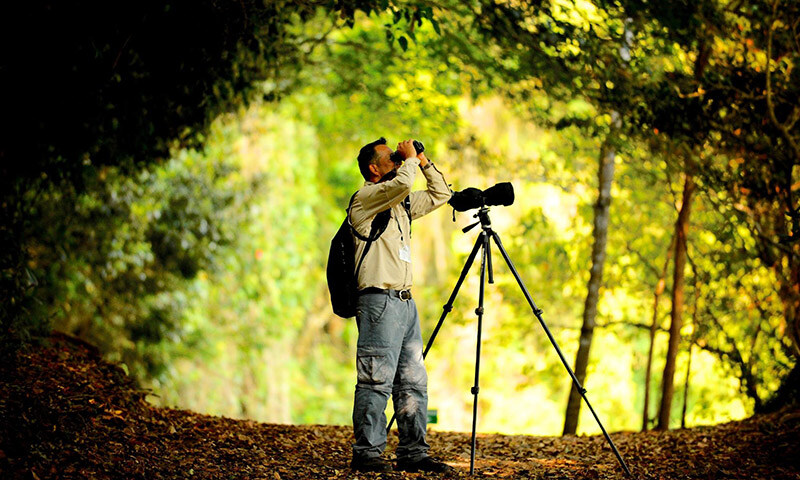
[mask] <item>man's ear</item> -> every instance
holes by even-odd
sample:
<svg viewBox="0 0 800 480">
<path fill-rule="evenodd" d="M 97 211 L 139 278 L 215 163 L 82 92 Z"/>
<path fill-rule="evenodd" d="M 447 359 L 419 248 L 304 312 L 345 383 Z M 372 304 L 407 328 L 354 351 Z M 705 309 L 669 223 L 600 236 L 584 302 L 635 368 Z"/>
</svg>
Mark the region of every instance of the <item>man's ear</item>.
<svg viewBox="0 0 800 480">
<path fill-rule="evenodd" d="M 377 165 L 375 164 L 370 164 L 368 167 L 373 176 L 379 176 L 380 172 Z"/>
</svg>

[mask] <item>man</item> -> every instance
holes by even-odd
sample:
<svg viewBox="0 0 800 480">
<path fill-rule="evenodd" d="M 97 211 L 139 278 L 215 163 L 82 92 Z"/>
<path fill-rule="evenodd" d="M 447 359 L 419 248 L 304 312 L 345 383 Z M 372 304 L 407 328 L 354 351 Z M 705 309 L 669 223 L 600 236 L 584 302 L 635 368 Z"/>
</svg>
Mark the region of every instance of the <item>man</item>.
<svg viewBox="0 0 800 480">
<path fill-rule="evenodd" d="M 362 148 L 357 159 L 365 182 L 354 198 L 349 213 L 351 224 L 363 236 L 369 236 L 372 221 L 378 213 L 391 208 L 391 217 L 385 231 L 371 246 L 358 271 L 359 294 L 356 317 L 359 333 L 357 348 L 357 379 L 353 415 L 355 440 L 351 467 L 358 471 L 392 471 L 392 466 L 380 457 L 386 445 L 386 417 L 384 413 L 388 399 L 392 395 L 399 433 L 396 469 L 402 471 L 449 472 L 451 467 L 428 456 L 429 446 L 426 441 L 427 413 L 427 375 L 423 361 L 423 345 L 418 314 L 410 289 L 412 285 L 410 240 L 411 230 L 410 218 L 416 219 L 443 205 L 452 196 L 443 176 L 422 153 L 417 153 L 412 140 L 401 141 L 396 148 L 406 161 L 395 164 L 391 158 L 392 152 L 383 137 Z M 427 190 L 411 192 L 418 167 L 426 178 Z M 363 254 L 366 243 L 354 237 L 356 244 L 356 265 Z"/>
</svg>

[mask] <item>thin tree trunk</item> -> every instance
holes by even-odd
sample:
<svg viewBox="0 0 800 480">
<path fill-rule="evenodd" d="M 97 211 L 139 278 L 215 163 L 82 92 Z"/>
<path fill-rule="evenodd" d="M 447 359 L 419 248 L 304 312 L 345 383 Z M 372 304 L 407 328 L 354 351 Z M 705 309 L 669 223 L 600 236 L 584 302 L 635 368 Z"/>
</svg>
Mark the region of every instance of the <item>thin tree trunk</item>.
<svg viewBox="0 0 800 480">
<path fill-rule="evenodd" d="M 661 296 L 665 290 L 667 270 L 671 260 L 675 242 L 675 236 L 673 235 L 668 248 L 667 255 L 658 280 L 654 294 L 653 317 L 649 332 L 649 344 L 646 371 L 645 374 L 644 399 L 642 422 L 642 431 L 647 431 L 649 427 L 649 412 L 651 384 L 652 366 L 655 336 L 658 329 L 658 309 Z"/>
<path fill-rule="evenodd" d="M 694 299 L 692 303 L 692 311 L 691 315 L 692 335 L 689 344 L 688 357 L 686 373 L 684 384 L 683 397 L 683 402 L 681 416 L 681 428 L 686 428 L 686 416 L 688 401 L 688 397 L 690 385 L 690 378 L 693 354 L 693 348 L 696 342 L 698 334 L 697 325 L 698 293 L 698 279 L 697 270 L 693 261 L 687 251 L 687 258 L 690 264 L 693 276 L 693 285 Z"/>
<path fill-rule="evenodd" d="M 593 333 L 596 322 L 596 315 L 603 270 L 605 261 L 611 197 L 611 188 L 614 171 L 615 151 L 608 141 L 602 144 L 599 158 L 598 187 L 598 198 L 594 208 L 594 242 L 592 250 L 592 264 L 585 303 L 579 346 L 576 356 L 574 370 L 577 379 L 583 384 L 585 379 Z M 581 402 L 581 397 L 574 384 L 571 389 L 565 416 L 564 434 L 576 434 Z"/>
<path fill-rule="evenodd" d="M 792 254 L 784 256 L 789 266 L 789 280 L 783 280 L 779 288 L 779 294 L 783 307 L 784 316 L 788 331 L 787 334 L 792 341 L 793 351 L 799 364 L 800 362 L 800 267 L 795 259 L 798 257 L 798 244 L 792 245 Z M 782 265 L 772 268 L 781 274 L 784 269 Z"/>
<path fill-rule="evenodd" d="M 695 184 L 691 173 L 687 172 L 685 178 L 682 202 L 675 228 L 676 240 L 675 244 L 671 322 L 667 356 L 662 379 L 662 395 L 658 418 L 657 430 L 665 430 L 669 428 L 670 413 L 674 394 L 674 378 L 678 351 L 680 346 L 684 297 L 684 270 L 686 265 L 687 237 L 692 197 L 695 188 Z"/>
<path fill-rule="evenodd" d="M 685 421 L 687 408 L 689 388 L 693 346 L 693 341 L 689 346 L 689 354 L 684 385 L 683 396 L 683 402 L 681 416 L 681 428 L 686 428 L 686 424 Z"/>
<path fill-rule="evenodd" d="M 675 229 L 676 242 L 675 247 L 675 265 L 673 275 L 673 296 L 670 331 L 667 355 L 662 381 L 662 395 L 658 419 L 657 430 L 669 430 L 671 407 L 674 394 L 674 377 L 681 336 L 680 332 L 682 327 L 683 320 L 682 316 L 684 303 L 684 271 L 688 253 L 688 242 L 687 237 L 692 198 L 695 185 L 691 170 L 687 168 L 684 186 L 682 203 Z M 702 38 L 699 43 L 698 52 L 694 66 L 694 78 L 698 83 L 702 83 L 703 74 L 710 57 L 711 50 Z M 691 362 L 691 345 L 689 363 Z M 687 368 L 687 385 L 689 372 Z"/>
</svg>

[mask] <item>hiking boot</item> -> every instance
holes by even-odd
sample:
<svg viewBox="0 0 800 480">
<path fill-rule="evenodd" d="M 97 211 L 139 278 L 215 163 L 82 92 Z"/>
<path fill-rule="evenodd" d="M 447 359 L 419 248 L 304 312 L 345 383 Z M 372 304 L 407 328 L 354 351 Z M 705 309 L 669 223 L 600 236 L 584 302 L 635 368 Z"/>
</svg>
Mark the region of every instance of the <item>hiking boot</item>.
<svg viewBox="0 0 800 480">
<path fill-rule="evenodd" d="M 425 457 L 417 461 L 398 461 L 396 465 L 396 471 L 403 471 L 413 473 L 419 472 L 440 473 L 450 473 L 456 470 L 452 467 L 431 457 Z"/>
<path fill-rule="evenodd" d="M 351 469 L 360 472 L 392 472 L 392 467 L 390 463 L 380 457 L 373 457 L 371 458 L 359 459 L 353 458 L 350 465 Z"/>
</svg>

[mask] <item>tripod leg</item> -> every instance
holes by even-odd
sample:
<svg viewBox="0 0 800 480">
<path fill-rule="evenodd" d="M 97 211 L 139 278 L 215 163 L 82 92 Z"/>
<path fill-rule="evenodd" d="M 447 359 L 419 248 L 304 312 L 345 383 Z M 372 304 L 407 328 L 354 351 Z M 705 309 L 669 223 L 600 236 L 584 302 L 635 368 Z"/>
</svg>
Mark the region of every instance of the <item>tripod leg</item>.
<svg viewBox="0 0 800 480">
<path fill-rule="evenodd" d="M 447 302 L 443 307 L 443 312 L 429 340 L 423 353 L 423 358 L 425 358 L 433 343 L 445 318 L 451 311 L 456 297 L 464 281 L 466 276 L 472 265 L 479 249 L 483 246 L 482 238 L 479 236 L 464 266 L 452 293 Z"/>
<path fill-rule="evenodd" d="M 443 307 L 443 312 L 428 341 L 423 353 L 423 359 L 426 358 L 429 351 L 432 346 L 437 335 L 446 317 L 452 310 L 454 302 L 461 287 L 473 263 L 478 251 L 483 245 L 483 237 L 479 236 L 470 254 L 467 259 L 459 277 L 447 303 Z M 396 414 L 393 414 L 387 426 L 387 433 L 389 432 L 396 418 Z"/>
<path fill-rule="evenodd" d="M 586 390 L 581 384 L 572 370 L 553 336 L 542 317 L 542 310 L 537 307 L 503 246 L 498 235 L 492 230 L 491 235 L 498 247 L 505 261 L 515 278 L 534 314 L 539 321 L 552 345 L 555 349 L 561 361 L 572 380 L 576 388 L 589 408 L 607 441 L 620 464 L 628 476 L 632 477 L 631 473 L 612 440 L 602 424 L 592 406 L 586 397 Z"/>
<path fill-rule="evenodd" d="M 470 475 L 474 475 L 474 467 L 476 443 L 477 406 L 478 404 L 480 361 L 482 332 L 482 324 L 484 309 L 484 298 L 487 268 L 487 262 L 490 262 L 490 242 L 488 234 L 484 230 L 478 240 L 483 240 L 483 246 L 480 277 L 479 304 L 476 313 L 478 317 L 476 355 L 474 384 L 471 390 L 474 398 L 473 403 L 472 433 L 471 442 L 470 467 Z"/>
</svg>

